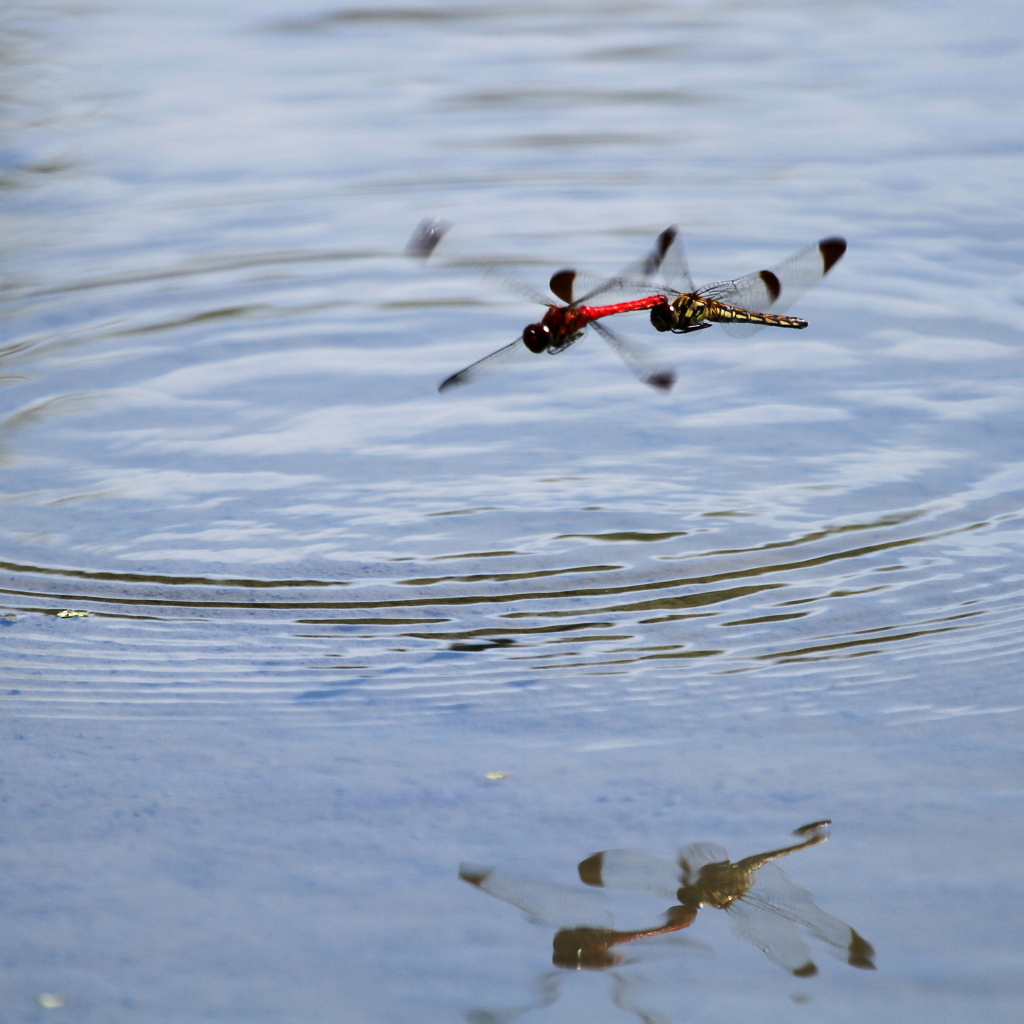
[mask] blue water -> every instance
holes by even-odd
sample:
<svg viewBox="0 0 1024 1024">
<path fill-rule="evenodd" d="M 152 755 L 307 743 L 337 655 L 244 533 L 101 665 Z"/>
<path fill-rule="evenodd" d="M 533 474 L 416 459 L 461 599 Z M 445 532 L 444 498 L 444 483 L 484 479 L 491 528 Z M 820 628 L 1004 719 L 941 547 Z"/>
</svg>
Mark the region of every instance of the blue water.
<svg viewBox="0 0 1024 1024">
<path fill-rule="evenodd" d="M 0 64 L 0 674 L 5 930 L 0 961 L 0 1020 L 306 1022 L 652 1021 L 1016 1021 L 1022 996 L 1021 620 L 1024 567 L 1021 348 L 1023 16 L 1017 3 L 867 2 L 438 3 L 295 7 L 278 1 L 158 4 L 140 0 L 95 8 L 7 4 Z M 826 816 L 836 821 L 830 843 L 794 856 L 786 871 L 878 949 L 873 975 L 821 958 L 818 978 L 796 980 L 728 933 L 719 911 L 611 973 L 562 974 L 554 1002 L 549 932 L 458 880 L 462 859 L 563 883 L 590 852 L 624 845 L 666 855 L 688 841 L 720 842 L 736 857 L 781 845 L 794 827 Z M 564 265 L 607 276 L 641 255 L 667 223 L 678 223 L 697 284 L 749 273 L 829 234 L 849 239 L 846 258 L 792 310 L 812 324 L 804 333 L 655 335 L 642 313 L 619 318 L 620 329 L 679 373 L 670 395 L 645 389 L 596 337 L 439 396 L 439 380 L 514 338 L 541 310 L 501 282 L 506 270 L 539 290 Z M 500 269 L 409 261 L 402 247 L 424 215 L 453 222 L 447 243 Z M 665 907 L 624 896 L 615 920 L 651 925 Z"/>
</svg>

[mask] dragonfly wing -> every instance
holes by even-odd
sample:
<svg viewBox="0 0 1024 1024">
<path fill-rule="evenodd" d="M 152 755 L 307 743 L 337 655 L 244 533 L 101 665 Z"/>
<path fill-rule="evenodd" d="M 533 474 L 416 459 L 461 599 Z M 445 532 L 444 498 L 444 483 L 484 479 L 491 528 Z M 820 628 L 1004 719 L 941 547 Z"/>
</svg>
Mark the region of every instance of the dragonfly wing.
<svg viewBox="0 0 1024 1024">
<path fill-rule="evenodd" d="M 674 370 L 655 365 L 639 347 L 623 338 L 598 321 L 592 321 L 591 325 L 618 355 L 640 381 L 659 390 L 670 391 L 675 382 L 676 376 Z"/>
<path fill-rule="evenodd" d="M 572 305 L 585 305 L 600 296 L 603 303 L 632 299 L 659 292 L 657 286 L 651 283 L 666 260 L 676 247 L 677 229 L 673 226 L 664 230 L 658 237 L 653 247 L 644 257 L 628 266 L 617 275 L 601 282 L 579 274 L 576 280 L 577 290 L 584 292 Z"/>
<path fill-rule="evenodd" d="M 646 891 L 674 900 L 681 883 L 679 867 L 670 861 L 640 852 L 628 850 L 609 850 L 592 855 L 577 865 L 580 877 L 587 885 L 609 888 Z"/>
<path fill-rule="evenodd" d="M 701 868 L 708 864 L 728 862 L 729 858 L 725 849 L 715 844 L 699 843 L 688 845 L 681 850 L 678 857 L 678 861 L 684 885 L 691 885 L 696 883 L 699 879 Z"/>
<path fill-rule="evenodd" d="M 808 289 L 821 280 L 846 252 L 846 241 L 840 238 L 827 238 L 798 252 L 769 270 L 764 270 L 730 281 L 715 283 L 699 290 L 702 295 L 740 308 L 757 312 L 783 312 Z M 764 325 L 738 324 L 723 324 L 726 332 L 737 337 L 749 336 Z"/>
<path fill-rule="evenodd" d="M 809 950 L 793 921 L 773 913 L 743 897 L 732 902 L 727 909 L 730 927 L 737 937 L 758 947 L 775 963 L 799 977 L 810 977 L 818 972 L 811 958 Z"/>
<path fill-rule="evenodd" d="M 680 293 L 694 293 L 694 288 L 682 242 L 676 236 L 664 255 L 661 268 L 663 278 L 672 291 Z"/>
<path fill-rule="evenodd" d="M 817 907 L 808 891 L 794 884 L 776 864 L 765 864 L 755 873 L 753 882 L 743 899 L 779 914 L 804 927 L 809 933 L 829 945 L 833 954 L 853 966 L 865 969 L 874 969 L 874 948 L 848 925 Z"/>
<path fill-rule="evenodd" d="M 437 219 L 427 218 L 420 222 L 407 243 L 405 249 L 406 255 L 415 258 L 426 259 L 430 257 L 451 226 Z"/>
<path fill-rule="evenodd" d="M 471 383 L 491 370 L 523 354 L 530 354 L 521 338 L 473 363 L 445 379 L 439 386 L 438 391 L 443 392 L 453 387 Z"/>
<path fill-rule="evenodd" d="M 460 877 L 491 895 L 524 911 L 533 922 L 557 928 L 589 926 L 603 928 L 612 928 L 612 917 L 601 894 L 566 885 L 504 875 L 493 868 L 462 864 L 459 873 Z"/>
</svg>

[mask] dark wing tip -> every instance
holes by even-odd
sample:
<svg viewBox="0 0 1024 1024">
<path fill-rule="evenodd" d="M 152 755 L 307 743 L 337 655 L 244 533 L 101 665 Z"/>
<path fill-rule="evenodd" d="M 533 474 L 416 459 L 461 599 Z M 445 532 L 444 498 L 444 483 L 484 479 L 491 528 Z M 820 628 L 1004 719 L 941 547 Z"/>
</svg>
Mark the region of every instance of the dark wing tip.
<svg viewBox="0 0 1024 1024">
<path fill-rule="evenodd" d="M 782 290 L 781 282 L 775 273 L 770 270 L 763 270 L 759 272 L 759 276 L 769 295 L 771 304 L 775 303 L 781 294 Z"/>
<path fill-rule="evenodd" d="M 818 247 L 823 259 L 823 273 L 827 274 L 830 270 L 843 256 L 847 248 L 847 241 L 840 237 L 829 237 L 819 242 Z"/>
<path fill-rule="evenodd" d="M 668 370 L 662 370 L 647 376 L 644 380 L 645 383 L 656 389 L 667 392 L 671 390 L 676 380 L 676 375 L 674 371 Z"/>
<path fill-rule="evenodd" d="M 476 865 L 462 864 L 459 869 L 459 877 L 463 880 L 471 884 L 479 886 L 484 881 L 493 873 L 493 869 Z"/>
<path fill-rule="evenodd" d="M 571 304 L 573 300 L 573 288 L 577 273 L 575 269 L 567 268 L 556 273 L 550 278 L 549 286 L 553 294 L 567 304 Z"/>
<path fill-rule="evenodd" d="M 412 257 L 425 259 L 430 256 L 449 228 L 449 224 L 436 219 L 425 218 L 417 227 L 405 247 L 405 254 Z"/>
<path fill-rule="evenodd" d="M 603 887 L 603 852 L 599 852 L 580 862 L 578 869 L 580 879 L 587 885 L 598 887 Z"/>
<path fill-rule="evenodd" d="M 460 371 L 445 379 L 438 387 L 438 392 L 442 393 L 453 387 L 458 386 L 466 382 L 465 371 Z"/>
<path fill-rule="evenodd" d="M 815 976 L 818 972 L 818 969 L 814 963 L 809 961 L 802 966 L 791 971 L 794 976 L 803 978 Z"/>
<path fill-rule="evenodd" d="M 660 268 L 669 249 L 677 238 L 678 230 L 675 225 L 671 225 L 660 233 L 657 237 L 654 248 L 643 262 L 641 272 L 644 277 L 649 277 L 656 273 Z"/>
<path fill-rule="evenodd" d="M 848 955 L 847 962 L 854 967 L 869 970 L 875 970 L 874 958 L 875 950 L 866 940 L 851 928 L 851 940 L 848 947 Z"/>
</svg>

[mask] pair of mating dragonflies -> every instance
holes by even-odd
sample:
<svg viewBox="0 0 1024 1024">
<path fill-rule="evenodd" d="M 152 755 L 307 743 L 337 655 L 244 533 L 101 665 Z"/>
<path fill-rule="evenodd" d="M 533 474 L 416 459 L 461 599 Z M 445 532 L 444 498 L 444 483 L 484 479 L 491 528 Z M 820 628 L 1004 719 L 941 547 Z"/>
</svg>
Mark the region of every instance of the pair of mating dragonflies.
<svg viewBox="0 0 1024 1024">
<path fill-rule="evenodd" d="M 525 911 L 533 921 L 558 928 L 553 941 L 553 964 L 568 969 L 606 969 L 622 961 L 612 948 L 637 940 L 666 934 L 690 927 L 703 905 L 725 910 L 734 935 L 759 947 L 772 961 L 799 977 L 810 977 L 818 972 L 799 928 L 827 944 L 832 953 L 856 968 L 874 969 L 872 946 L 847 924 L 817 908 L 809 892 L 793 884 L 773 861 L 826 840 L 829 821 L 818 821 L 795 830 L 801 842 L 732 862 L 723 847 L 702 842 L 685 847 L 674 862 L 630 850 L 608 850 L 588 857 L 577 866 L 580 879 L 589 886 L 646 891 L 676 901 L 666 912 L 663 925 L 634 931 L 616 931 L 602 895 L 564 885 L 507 876 L 493 869 L 462 865 L 459 877 L 486 892 Z"/>
<path fill-rule="evenodd" d="M 612 331 L 602 320 L 621 313 L 649 310 L 652 324 L 658 331 L 682 334 L 699 331 L 718 323 L 731 335 L 742 338 L 766 326 L 797 329 L 808 327 L 807 321 L 781 313 L 806 290 L 822 279 L 846 252 L 846 240 L 832 236 L 806 248 L 776 266 L 737 279 L 694 288 L 677 230 L 672 226 L 660 234 L 651 253 L 623 271 L 574 297 L 581 276 L 571 268 L 553 274 L 548 287 L 566 305 L 557 305 L 541 296 L 533 296 L 549 308 L 541 320 L 526 327 L 520 338 L 443 380 L 438 390 L 469 383 L 524 349 L 534 354 L 561 352 L 580 339 L 591 325 L 644 383 L 668 391 L 675 383 L 675 371 L 655 365 L 632 344 Z M 448 228 L 437 221 L 422 221 L 407 246 L 406 253 L 423 259 L 433 254 Z M 654 282 L 660 270 L 665 284 Z M 593 304 L 603 298 L 604 305 Z"/>
</svg>

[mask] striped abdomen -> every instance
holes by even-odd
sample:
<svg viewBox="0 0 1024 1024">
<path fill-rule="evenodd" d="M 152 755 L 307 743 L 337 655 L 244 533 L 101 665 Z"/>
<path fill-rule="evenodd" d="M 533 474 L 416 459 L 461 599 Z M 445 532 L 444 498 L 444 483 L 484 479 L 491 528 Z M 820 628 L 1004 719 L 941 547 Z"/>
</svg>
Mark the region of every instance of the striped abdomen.
<svg viewBox="0 0 1024 1024">
<path fill-rule="evenodd" d="M 742 309 L 712 300 L 704 300 L 706 307 L 705 318 L 712 321 L 724 323 L 746 323 L 796 329 L 802 329 L 808 327 L 808 321 L 799 318 L 775 314 L 755 312 Z"/>
</svg>

